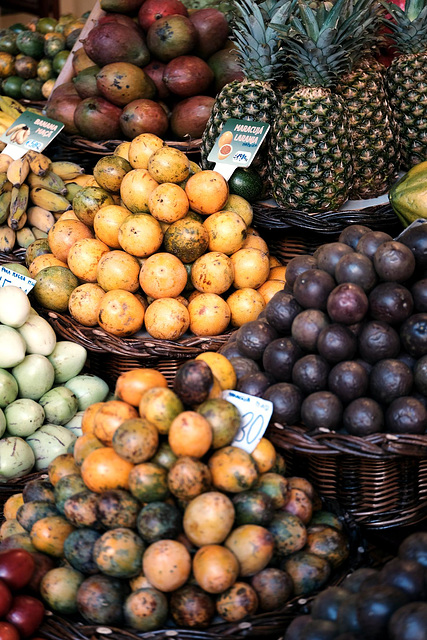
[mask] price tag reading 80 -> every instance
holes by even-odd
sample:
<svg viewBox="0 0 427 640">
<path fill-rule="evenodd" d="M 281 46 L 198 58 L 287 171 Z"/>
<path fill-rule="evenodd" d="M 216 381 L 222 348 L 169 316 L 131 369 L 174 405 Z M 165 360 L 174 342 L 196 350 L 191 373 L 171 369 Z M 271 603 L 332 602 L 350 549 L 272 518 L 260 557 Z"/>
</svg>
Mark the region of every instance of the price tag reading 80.
<svg viewBox="0 0 427 640">
<path fill-rule="evenodd" d="M 223 392 L 222 397 L 237 407 L 241 414 L 241 424 L 236 436 L 232 442 L 232 446 L 240 447 L 249 453 L 253 452 L 263 436 L 269 423 L 273 410 L 273 406 L 272 402 L 253 396 L 233 390 L 228 390 Z"/>
</svg>

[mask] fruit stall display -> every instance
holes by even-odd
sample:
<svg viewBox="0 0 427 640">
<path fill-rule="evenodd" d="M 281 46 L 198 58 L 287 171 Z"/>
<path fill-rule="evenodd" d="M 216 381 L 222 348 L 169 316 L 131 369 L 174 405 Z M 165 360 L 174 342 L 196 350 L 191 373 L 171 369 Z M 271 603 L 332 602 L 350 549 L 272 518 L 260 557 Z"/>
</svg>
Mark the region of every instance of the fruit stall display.
<svg viewBox="0 0 427 640">
<path fill-rule="evenodd" d="M 26 26 L 19 23 L 0 31 L 0 94 L 19 100 L 23 99 L 32 102 L 44 101 L 48 99 L 52 91 L 56 79 L 63 67 L 74 44 L 78 39 L 82 28 L 86 21 L 85 17 L 77 18 L 69 13 L 61 17 L 58 21 L 50 17 L 46 17 L 35 20 Z"/>
<path fill-rule="evenodd" d="M 172 389 L 159 371 L 142 368 L 125 373 L 118 379 L 114 399 L 97 402 L 84 411 L 81 436 L 75 441 L 71 452 L 55 457 L 47 467 L 48 478 L 33 480 L 5 502 L 0 551 L 21 545 L 38 555 L 46 554 L 56 565 L 47 566 L 40 583 L 40 594 L 47 608 L 75 625 L 77 612 L 85 622 L 82 632 L 90 625 L 125 626 L 132 632 L 146 632 L 172 626 L 197 630 L 227 623 L 230 633 L 245 618 L 256 636 L 256 613 L 263 613 L 258 621 L 272 633 L 281 629 L 285 605 L 294 596 L 307 596 L 341 573 L 339 569 L 349 559 L 350 543 L 344 519 L 325 509 L 308 481 L 300 477 L 286 477 L 284 459 L 264 437 L 251 454 L 232 444 L 240 425 L 239 409 L 218 395 L 216 384 L 225 389 L 233 385 L 234 368 L 225 357 L 215 354 L 186 362 L 178 372 Z"/>
<path fill-rule="evenodd" d="M 313 638 L 341 638 L 351 640 L 363 637 L 385 640 L 422 640 L 426 637 L 427 621 L 427 607 L 425 585 L 427 535 L 424 531 L 407 536 L 400 545 L 396 556 L 390 559 L 379 568 L 368 567 L 356 570 L 341 582 L 339 586 L 326 589 L 312 601 L 310 614 L 299 616 L 292 622 L 285 633 L 284 640 L 309 640 Z"/>
</svg>

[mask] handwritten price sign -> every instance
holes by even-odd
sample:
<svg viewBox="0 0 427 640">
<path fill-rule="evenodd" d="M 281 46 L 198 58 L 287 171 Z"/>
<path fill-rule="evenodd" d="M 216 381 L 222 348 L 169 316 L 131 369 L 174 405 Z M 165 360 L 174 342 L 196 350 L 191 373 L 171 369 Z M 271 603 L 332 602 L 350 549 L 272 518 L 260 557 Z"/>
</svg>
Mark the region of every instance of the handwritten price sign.
<svg viewBox="0 0 427 640">
<path fill-rule="evenodd" d="M 236 406 L 241 414 L 241 424 L 236 436 L 232 442 L 232 446 L 240 447 L 249 453 L 253 452 L 263 436 L 269 423 L 273 410 L 273 403 L 263 399 L 233 390 L 228 390 L 223 392 L 222 397 L 229 402 Z"/>
<path fill-rule="evenodd" d="M 20 288 L 28 294 L 32 290 L 36 283 L 36 280 L 27 277 L 22 274 L 16 272 L 1 265 L 0 270 L 0 288 L 7 286 L 15 286 Z"/>
</svg>

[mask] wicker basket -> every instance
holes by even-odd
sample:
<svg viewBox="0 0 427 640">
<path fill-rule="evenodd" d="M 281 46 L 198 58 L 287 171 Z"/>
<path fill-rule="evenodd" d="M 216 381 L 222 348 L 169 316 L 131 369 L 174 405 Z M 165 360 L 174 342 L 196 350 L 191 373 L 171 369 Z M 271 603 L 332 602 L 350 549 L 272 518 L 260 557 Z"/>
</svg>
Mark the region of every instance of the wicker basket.
<svg viewBox="0 0 427 640">
<path fill-rule="evenodd" d="M 49 614 L 38 633 L 49 640 L 104 640 L 106 636 L 112 640 L 219 640 L 225 638 L 232 640 L 242 640 L 246 638 L 256 640 L 263 638 L 271 640 L 280 636 L 295 617 L 309 611 L 309 604 L 315 596 L 314 592 L 311 596 L 291 598 L 279 611 L 258 614 L 236 623 L 226 623 L 217 617 L 207 630 L 193 630 L 175 627 L 172 622 L 168 620 L 169 627 L 145 633 L 129 629 L 91 625 L 81 621 L 77 622 L 75 618 L 66 620 L 55 615 Z M 324 500 L 324 507 L 339 517 L 349 541 L 350 553 L 346 562 L 333 572 L 327 586 L 337 585 L 352 571 L 370 562 L 369 545 L 363 536 L 360 528 L 349 514 L 345 512 L 337 502 L 332 500 Z"/>
<path fill-rule="evenodd" d="M 79 135 L 67 135 L 61 131 L 57 139 L 64 149 L 68 149 L 72 151 L 76 150 L 99 156 L 111 155 L 119 144 L 125 141 L 121 139 L 116 139 L 97 141 L 92 141 Z M 166 145 L 179 149 L 188 155 L 196 154 L 200 153 L 201 139 L 191 139 L 182 141 L 165 141 Z"/>
<path fill-rule="evenodd" d="M 43 477 L 47 477 L 45 469 L 44 471 L 36 471 L 21 477 L 12 479 L 5 483 L 0 483 L 0 523 L 2 518 L 3 506 L 9 497 L 16 493 L 21 493 L 28 482 L 32 480 L 38 479 Z"/>
<path fill-rule="evenodd" d="M 0 252 L 0 266 L 8 263 L 16 263 L 25 264 L 25 260 L 26 250 L 25 248 L 18 248 L 13 251 L 9 253 Z"/>
<path fill-rule="evenodd" d="M 289 473 L 303 475 L 310 480 L 322 496 L 335 499 L 353 516 L 358 523 L 368 528 L 387 528 L 414 524 L 427 517 L 427 436 L 413 435 L 376 434 L 369 436 L 359 437 L 322 430 L 309 432 L 303 427 L 284 427 L 276 423 L 269 428 L 269 438 L 283 453 L 289 466 Z"/>
<path fill-rule="evenodd" d="M 254 204 L 254 225 L 260 229 L 277 234 L 278 231 L 291 231 L 300 230 L 307 231 L 311 234 L 321 234 L 324 242 L 330 239 L 329 236 L 338 235 L 346 226 L 354 224 L 366 225 L 375 230 L 384 230 L 392 234 L 395 230 L 402 229 L 397 217 L 389 203 L 352 210 L 311 214 L 299 211 L 286 209 L 263 203 Z"/>
</svg>

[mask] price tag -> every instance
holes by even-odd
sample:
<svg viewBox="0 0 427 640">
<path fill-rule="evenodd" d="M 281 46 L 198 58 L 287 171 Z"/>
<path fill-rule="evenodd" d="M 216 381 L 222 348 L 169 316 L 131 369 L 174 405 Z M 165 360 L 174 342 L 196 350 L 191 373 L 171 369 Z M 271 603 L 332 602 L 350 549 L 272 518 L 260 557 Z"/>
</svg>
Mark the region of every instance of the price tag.
<svg viewBox="0 0 427 640">
<path fill-rule="evenodd" d="M 273 403 L 267 400 L 236 391 L 232 390 L 227 390 L 222 393 L 222 397 L 229 402 L 236 406 L 241 414 L 241 424 L 239 430 L 231 444 L 244 450 L 249 453 L 253 452 L 263 436 L 269 423 L 273 410 Z"/>
<path fill-rule="evenodd" d="M 0 288 L 7 286 L 14 286 L 18 287 L 28 294 L 32 290 L 37 281 L 20 273 L 14 271 L 4 266 L 0 266 Z"/>
<path fill-rule="evenodd" d="M 208 160 L 215 163 L 215 170 L 219 172 L 227 181 L 237 167 L 246 167 L 251 164 L 263 141 L 270 127 L 269 123 L 228 118 L 209 155 Z"/>
<path fill-rule="evenodd" d="M 45 148 L 60 132 L 63 128 L 64 124 L 42 115 L 27 110 L 15 120 L 1 136 L 0 140 L 7 145 L 3 152 L 16 160 L 21 157 L 29 150 L 33 150 L 41 153 Z"/>
</svg>

